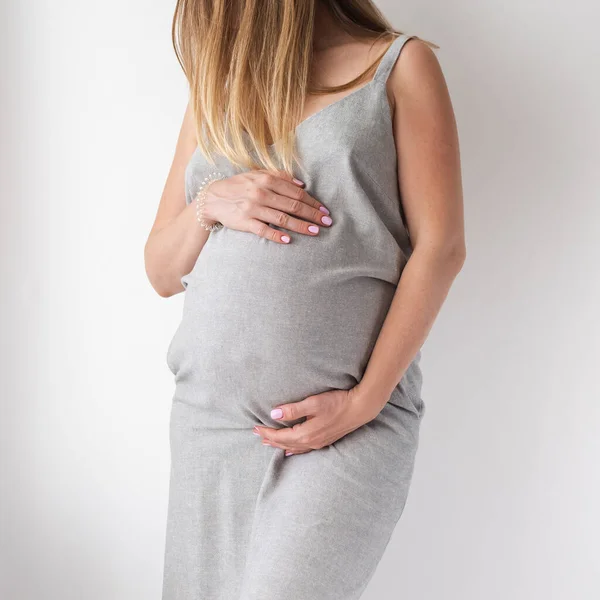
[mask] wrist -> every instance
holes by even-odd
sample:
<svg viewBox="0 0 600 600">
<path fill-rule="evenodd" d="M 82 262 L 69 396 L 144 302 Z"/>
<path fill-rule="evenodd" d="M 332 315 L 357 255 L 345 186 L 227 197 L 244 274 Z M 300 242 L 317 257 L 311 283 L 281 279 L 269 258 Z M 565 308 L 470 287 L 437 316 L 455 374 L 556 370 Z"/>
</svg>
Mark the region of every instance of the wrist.
<svg viewBox="0 0 600 600">
<path fill-rule="evenodd" d="M 353 389 L 353 394 L 357 403 L 363 406 L 368 413 L 374 413 L 375 417 L 383 408 L 389 400 L 393 390 L 380 382 L 373 382 L 363 378 Z"/>
<path fill-rule="evenodd" d="M 212 186 L 217 181 L 226 177 L 219 173 L 213 173 L 206 177 L 196 195 L 194 201 L 196 208 L 196 218 L 202 227 L 210 231 L 214 231 L 222 227 L 217 215 L 215 213 L 215 207 L 218 203 L 215 201 L 219 198 L 213 194 Z"/>
<path fill-rule="evenodd" d="M 216 198 L 213 192 L 212 187 L 216 181 L 211 181 L 206 187 L 204 195 L 204 202 L 201 213 L 204 221 L 209 225 L 213 225 L 218 222 Z"/>
</svg>

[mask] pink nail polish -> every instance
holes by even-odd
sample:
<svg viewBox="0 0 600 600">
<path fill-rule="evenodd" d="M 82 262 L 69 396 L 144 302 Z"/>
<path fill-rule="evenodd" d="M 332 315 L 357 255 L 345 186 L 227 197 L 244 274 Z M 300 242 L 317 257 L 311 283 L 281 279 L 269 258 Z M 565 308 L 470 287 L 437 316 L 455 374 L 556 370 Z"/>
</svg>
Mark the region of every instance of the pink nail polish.
<svg viewBox="0 0 600 600">
<path fill-rule="evenodd" d="M 296 178 L 293 178 L 294 183 L 295 183 L 299 185 L 304 185 L 304 182 Z"/>
<path fill-rule="evenodd" d="M 318 227 L 314 225 L 310 225 L 308 228 L 308 232 L 309 231 L 312 233 L 317 233 L 319 232 L 319 228 Z"/>
<path fill-rule="evenodd" d="M 290 237 L 286 235 L 282 235 L 284 236 L 281 236 L 281 241 L 285 243 L 289 243 L 290 241 Z"/>
<path fill-rule="evenodd" d="M 331 214 L 330 213 L 330 211 L 325 207 L 320 205 L 319 210 L 327 215 Z"/>
<path fill-rule="evenodd" d="M 322 222 L 326 225 L 331 225 L 332 223 L 332 219 L 328 216 L 323 216 L 321 219 Z"/>
<path fill-rule="evenodd" d="M 258 435 L 259 437 L 260 433 L 254 430 L 251 432 L 255 435 Z"/>
<path fill-rule="evenodd" d="M 276 419 L 278 419 L 282 417 L 283 416 L 283 412 L 282 409 L 276 408 L 278 409 L 273 409 L 271 412 L 271 418 Z"/>
<path fill-rule="evenodd" d="M 290 456 L 295 454 L 296 453 L 286 451 L 285 454 L 285 456 Z"/>
</svg>

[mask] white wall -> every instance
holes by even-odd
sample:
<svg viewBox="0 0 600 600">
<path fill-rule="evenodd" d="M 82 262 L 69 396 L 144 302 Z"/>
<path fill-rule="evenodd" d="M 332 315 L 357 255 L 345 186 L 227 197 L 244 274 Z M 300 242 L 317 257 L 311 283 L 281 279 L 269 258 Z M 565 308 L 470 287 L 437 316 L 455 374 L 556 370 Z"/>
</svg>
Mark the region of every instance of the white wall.
<svg viewBox="0 0 600 600">
<path fill-rule="evenodd" d="M 600 220 L 598 162 L 600 87 L 597 27 L 600 11 L 592 0 L 574 0 L 561 6 L 534 0 L 395 3 L 379 3 L 397 27 L 435 41 L 452 94 L 461 135 L 469 258 L 423 351 L 425 415 L 413 488 L 404 514 L 365 599 L 462 600 L 590 600 L 600 595 L 599 385 L 594 373 L 600 345 L 599 305 Z M 159 600 L 168 478 L 168 416 L 173 386 L 165 361 L 166 346 L 179 319 L 182 298 L 160 299 L 151 289 L 143 270 L 143 247 L 170 162 L 185 103 L 185 84 L 169 44 L 173 3 L 25 0 L 1 6 L 1 128 L 2 212 L 0 222 L 2 298 L 1 424 L 3 597 L 12 600 Z"/>
</svg>

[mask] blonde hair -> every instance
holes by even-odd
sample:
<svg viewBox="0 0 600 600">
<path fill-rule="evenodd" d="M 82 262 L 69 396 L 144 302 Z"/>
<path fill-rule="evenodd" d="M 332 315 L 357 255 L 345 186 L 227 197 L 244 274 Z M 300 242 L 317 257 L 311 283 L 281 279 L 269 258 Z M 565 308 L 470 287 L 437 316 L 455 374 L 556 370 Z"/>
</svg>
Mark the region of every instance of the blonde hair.
<svg viewBox="0 0 600 600">
<path fill-rule="evenodd" d="M 307 93 L 324 94 L 351 89 L 368 79 L 378 66 L 382 53 L 370 67 L 354 79 L 342 85 L 328 88 L 315 88 L 309 80 L 312 57 L 314 16 L 317 1 L 323 2 L 344 31 L 361 37 L 393 41 L 401 32 L 394 29 L 371 0 L 227 0 L 178 0 L 172 22 L 172 39 L 176 55 L 189 84 L 190 102 L 195 116 L 196 134 L 199 148 L 211 163 L 215 164 L 211 154 L 217 152 L 239 167 L 247 168 L 282 169 L 292 175 L 294 162 L 298 161 L 295 145 L 295 129 L 301 120 Z M 274 161 L 270 153 L 272 147 L 280 164 Z M 250 153 L 248 145 L 256 152 L 257 163 Z"/>
</svg>

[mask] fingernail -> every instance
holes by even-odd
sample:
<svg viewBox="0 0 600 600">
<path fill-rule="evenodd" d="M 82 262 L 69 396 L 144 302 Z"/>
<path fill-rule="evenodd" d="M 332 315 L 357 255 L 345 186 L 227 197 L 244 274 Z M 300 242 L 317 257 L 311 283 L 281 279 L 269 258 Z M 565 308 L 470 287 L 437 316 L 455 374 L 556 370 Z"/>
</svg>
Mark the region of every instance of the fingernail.
<svg viewBox="0 0 600 600">
<path fill-rule="evenodd" d="M 319 210 L 327 215 L 331 214 L 330 213 L 330 211 L 325 207 L 320 205 Z"/>
<path fill-rule="evenodd" d="M 283 416 L 283 412 L 282 409 L 276 408 L 278 409 L 273 409 L 271 412 L 271 417 L 274 419 L 278 419 L 282 417 Z"/>
<path fill-rule="evenodd" d="M 255 435 L 260 435 L 260 433 L 258 431 L 254 430 L 251 432 Z"/>
<path fill-rule="evenodd" d="M 331 225 L 332 223 L 332 219 L 328 216 L 323 216 L 321 219 L 322 222 L 326 225 Z"/>
<path fill-rule="evenodd" d="M 290 241 L 290 237 L 286 235 L 282 235 L 284 236 L 281 236 L 281 241 L 285 243 L 289 243 Z"/>
<path fill-rule="evenodd" d="M 291 452 L 287 451 L 286 451 L 285 454 L 285 456 L 290 456 L 296 453 Z"/>
<path fill-rule="evenodd" d="M 314 225 L 310 225 L 308 228 L 308 232 L 309 231 L 312 233 L 317 233 L 319 232 L 319 228 L 318 227 Z"/>
<path fill-rule="evenodd" d="M 304 182 L 296 178 L 293 178 L 294 183 L 295 183 L 299 185 L 304 185 Z"/>
<path fill-rule="evenodd" d="M 271 446 L 271 443 L 267 440 L 263 440 L 262 443 L 263 445 L 267 445 Z"/>
</svg>

